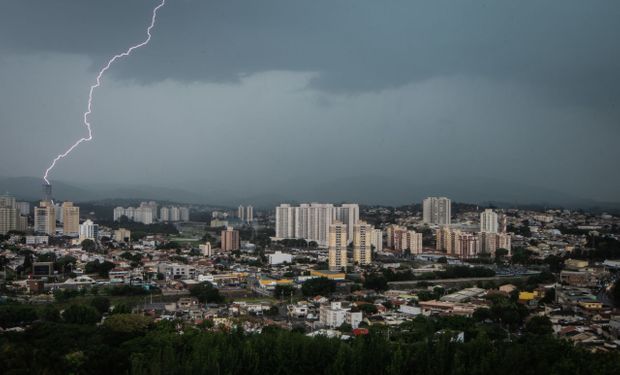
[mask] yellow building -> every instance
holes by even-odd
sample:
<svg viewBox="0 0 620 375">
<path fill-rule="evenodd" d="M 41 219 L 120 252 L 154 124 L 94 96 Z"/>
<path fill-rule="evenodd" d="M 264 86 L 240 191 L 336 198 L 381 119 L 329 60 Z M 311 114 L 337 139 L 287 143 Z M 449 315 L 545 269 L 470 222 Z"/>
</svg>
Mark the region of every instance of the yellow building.
<svg viewBox="0 0 620 375">
<path fill-rule="evenodd" d="M 595 310 L 602 309 L 603 307 L 602 303 L 597 301 L 579 301 L 579 306 L 585 309 L 590 310 Z"/>
<path fill-rule="evenodd" d="M 295 282 L 291 279 L 273 279 L 267 278 L 265 279 L 261 279 L 260 278 L 259 283 L 262 288 L 275 288 L 275 286 L 280 285 L 291 285 Z"/>
<path fill-rule="evenodd" d="M 354 225 L 353 232 L 353 254 L 354 262 L 360 265 L 366 265 L 371 263 L 372 257 L 372 243 L 371 238 L 374 228 L 363 220 Z"/>
<path fill-rule="evenodd" d="M 78 236 L 80 228 L 79 217 L 80 212 L 78 206 L 74 206 L 72 202 L 64 202 L 61 207 L 62 211 L 63 225 L 63 234 L 66 236 Z"/>
<path fill-rule="evenodd" d="M 564 263 L 567 268 L 572 269 L 579 269 L 588 267 L 589 263 L 589 262 L 585 260 L 571 259 L 566 259 Z"/>
<path fill-rule="evenodd" d="M 344 280 L 346 276 L 344 272 L 338 272 L 323 270 L 310 270 L 310 274 L 311 276 L 328 278 L 328 279 L 333 280 Z"/>
<path fill-rule="evenodd" d="M 338 271 L 347 267 L 347 247 L 348 243 L 347 232 L 347 226 L 340 221 L 336 221 L 329 226 L 328 245 L 329 270 Z"/>
<path fill-rule="evenodd" d="M 39 207 L 35 207 L 34 212 L 34 229 L 35 233 L 42 233 L 50 235 L 55 235 L 56 229 L 56 219 L 55 210 L 54 206 L 51 201 L 40 201 Z"/>
<path fill-rule="evenodd" d="M 529 292 L 525 291 L 519 293 L 519 300 L 526 301 L 530 301 L 534 299 L 539 297 L 539 292 L 537 291 Z"/>
</svg>

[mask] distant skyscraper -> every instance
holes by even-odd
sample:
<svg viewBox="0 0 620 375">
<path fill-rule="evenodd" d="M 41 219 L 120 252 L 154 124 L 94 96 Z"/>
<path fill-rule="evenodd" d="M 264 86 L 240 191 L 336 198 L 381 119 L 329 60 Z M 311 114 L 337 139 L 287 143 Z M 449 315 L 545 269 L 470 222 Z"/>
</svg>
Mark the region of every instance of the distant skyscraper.
<svg viewBox="0 0 620 375">
<path fill-rule="evenodd" d="M 155 221 L 159 219 L 158 214 L 158 206 L 157 202 L 153 201 L 150 201 L 149 204 L 151 207 L 153 215 L 153 220 L 155 220 Z"/>
<path fill-rule="evenodd" d="M 479 234 L 480 240 L 480 253 L 484 253 L 490 255 L 488 256 L 494 257 L 497 249 L 502 248 L 508 250 L 508 255 L 512 254 L 511 253 L 511 239 L 510 235 L 505 233 L 500 233 L 482 232 Z"/>
<path fill-rule="evenodd" d="M 404 236 L 403 235 L 402 240 L 401 247 L 402 251 L 409 250 L 411 255 L 412 254 L 414 255 L 423 253 L 423 237 L 422 233 L 418 233 L 412 230 L 408 230 Z"/>
<path fill-rule="evenodd" d="M 374 247 L 376 252 L 382 252 L 383 250 L 383 232 L 379 229 L 373 229 L 372 234 L 371 243 Z"/>
<path fill-rule="evenodd" d="M 175 206 L 171 206 L 170 209 L 170 220 L 168 221 L 175 222 L 180 221 L 180 210 L 179 208 Z"/>
<path fill-rule="evenodd" d="M 485 211 L 480 214 L 480 232 L 489 233 L 498 233 L 498 215 L 491 209 L 485 209 Z"/>
<path fill-rule="evenodd" d="M 254 219 L 253 212 L 253 206 L 249 205 L 246 208 L 246 220 L 248 223 L 252 223 Z"/>
<path fill-rule="evenodd" d="M 168 207 L 161 207 L 160 212 L 160 219 L 162 222 L 166 222 L 170 221 L 170 211 Z"/>
<path fill-rule="evenodd" d="M 234 251 L 240 249 L 240 238 L 239 231 L 235 230 L 231 227 L 227 227 L 227 229 L 221 232 L 221 249 L 224 251 Z"/>
<path fill-rule="evenodd" d="M 60 203 L 54 203 L 52 202 L 54 207 L 55 217 L 57 223 L 61 223 L 61 225 L 64 221 L 62 206 Z"/>
<path fill-rule="evenodd" d="M 372 257 L 372 241 L 374 228 L 370 225 L 363 221 L 360 221 L 354 225 L 353 236 L 353 261 L 359 265 L 366 265 L 371 263 Z"/>
<path fill-rule="evenodd" d="M 119 229 L 114 231 L 113 234 L 113 239 L 118 242 L 125 242 L 129 243 L 131 240 L 131 231 L 127 229 L 123 228 L 119 228 Z"/>
<path fill-rule="evenodd" d="M 387 236 L 388 240 L 387 247 L 398 252 L 404 252 L 405 250 L 409 250 L 411 254 L 418 254 L 422 253 L 422 233 L 418 233 L 403 226 L 391 225 L 387 229 Z"/>
<path fill-rule="evenodd" d="M 245 211 L 244 207 L 245 206 L 239 205 L 238 209 L 238 213 L 237 215 L 240 221 L 245 221 Z"/>
<path fill-rule="evenodd" d="M 150 204 L 156 202 L 145 203 L 147 202 L 142 202 L 138 208 L 130 207 L 125 208 L 121 207 L 116 207 L 113 213 L 115 221 L 119 221 L 122 216 L 126 216 L 129 220 L 146 224 L 152 224 L 155 216 L 154 217 L 153 212 L 157 210 L 157 204 Z"/>
<path fill-rule="evenodd" d="M 125 213 L 125 209 L 122 207 L 116 207 L 113 211 L 113 220 L 116 221 L 120 221 L 120 220 L 122 216 L 126 216 Z"/>
<path fill-rule="evenodd" d="M 348 231 L 346 225 L 338 221 L 336 221 L 329 225 L 328 248 L 328 252 L 329 270 L 338 271 L 347 266 L 347 250 L 348 240 L 347 235 Z"/>
<path fill-rule="evenodd" d="M 309 241 L 315 241 L 320 246 L 325 247 L 328 243 L 329 228 L 332 223 L 339 218 L 345 220 L 353 225 L 359 221 L 359 208 L 357 204 L 348 204 L 341 207 L 336 207 L 332 204 L 312 203 L 304 203 L 296 207 L 286 204 L 282 204 L 276 208 L 276 237 L 280 239 L 297 238 Z"/>
<path fill-rule="evenodd" d="M 288 204 L 282 204 L 276 208 L 276 238 L 281 239 L 285 239 L 296 238 L 295 233 L 295 209 Z"/>
<path fill-rule="evenodd" d="M 43 201 L 52 201 L 52 188 L 51 184 L 43 184 L 42 188 L 43 190 Z"/>
<path fill-rule="evenodd" d="M 348 238 L 349 242 L 353 241 L 353 237 L 354 225 L 359 222 L 359 204 L 342 204 L 342 207 L 335 207 L 335 220 L 340 221 L 346 225 L 348 229 Z"/>
<path fill-rule="evenodd" d="M 451 224 L 451 200 L 445 197 L 429 197 L 423 200 L 423 221 L 428 224 L 447 225 Z"/>
<path fill-rule="evenodd" d="M 180 221 L 186 222 L 190 221 L 190 211 L 188 207 L 180 207 L 179 209 Z"/>
<path fill-rule="evenodd" d="M 437 250 L 441 251 L 445 251 L 448 255 L 461 258 L 469 258 L 476 257 L 480 250 L 480 238 L 476 234 L 454 229 L 444 227 L 436 230 L 437 239 Z"/>
<path fill-rule="evenodd" d="M 51 201 L 41 201 L 39 207 L 35 207 L 34 218 L 34 231 L 37 233 L 42 233 L 50 235 L 55 235 L 56 229 L 56 221 L 55 208 Z"/>
<path fill-rule="evenodd" d="M 7 195 L 2 195 L 0 198 L 0 234 L 4 235 L 11 231 L 17 230 L 18 226 L 19 214 L 15 201 L 14 197 Z"/>
<path fill-rule="evenodd" d="M 16 202 L 16 207 L 21 215 L 24 216 L 28 216 L 30 213 L 30 203 L 28 202 Z"/>
<path fill-rule="evenodd" d="M 402 238 L 405 234 L 408 228 L 392 224 L 387 227 L 387 239 L 386 244 L 387 248 L 400 251 L 400 247 L 402 243 Z"/>
<path fill-rule="evenodd" d="M 98 225 L 94 223 L 89 219 L 87 219 L 84 223 L 80 225 L 80 234 L 79 238 L 81 242 L 82 241 L 86 239 L 89 239 L 95 241 L 98 239 Z"/>
<path fill-rule="evenodd" d="M 72 202 L 64 202 L 61 207 L 63 219 L 63 235 L 68 236 L 79 236 L 80 227 L 79 219 L 80 213 L 79 207 L 74 206 Z"/>
</svg>

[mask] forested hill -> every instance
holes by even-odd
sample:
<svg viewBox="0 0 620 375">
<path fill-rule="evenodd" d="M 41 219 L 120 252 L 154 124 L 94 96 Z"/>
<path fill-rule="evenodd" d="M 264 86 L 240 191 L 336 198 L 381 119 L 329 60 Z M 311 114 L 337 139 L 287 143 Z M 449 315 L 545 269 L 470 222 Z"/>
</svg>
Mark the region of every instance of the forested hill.
<svg viewBox="0 0 620 375">
<path fill-rule="evenodd" d="M 240 331 L 213 332 L 203 328 L 188 328 L 180 335 L 176 323 L 167 322 L 151 325 L 144 317 L 126 314 L 118 316 L 100 326 L 53 323 L 38 323 L 22 333 L 0 333 L 0 374 L 274 374 L 348 374 L 422 374 L 426 375 L 453 374 L 471 375 L 478 374 L 510 375 L 539 374 L 620 374 L 620 355 L 616 353 L 591 353 L 554 338 L 549 334 L 534 328 L 517 338 L 499 338 L 494 332 L 477 325 L 467 318 L 445 319 L 418 318 L 397 329 L 372 328 L 369 335 L 346 340 L 306 336 L 301 333 L 267 327 L 261 334 L 246 334 Z M 465 330 L 465 342 L 456 341 L 452 332 Z"/>
</svg>

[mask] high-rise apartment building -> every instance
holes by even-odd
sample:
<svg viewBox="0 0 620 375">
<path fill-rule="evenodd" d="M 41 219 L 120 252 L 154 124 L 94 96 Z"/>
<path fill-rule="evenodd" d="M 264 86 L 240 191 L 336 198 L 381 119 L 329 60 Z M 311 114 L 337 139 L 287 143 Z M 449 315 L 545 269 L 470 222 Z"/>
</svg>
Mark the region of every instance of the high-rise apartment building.
<svg viewBox="0 0 620 375">
<path fill-rule="evenodd" d="M 372 259 L 372 241 L 374 228 L 370 225 L 363 221 L 360 221 L 354 225 L 353 236 L 353 261 L 359 265 L 366 265 L 371 263 Z"/>
<path fill-rule="evenodd" d="M 345 220 L 344 224 L 348 226 L 351 225 L 350 238 L 348 233 L 348 239 L 352 241 L 352 228 L 359 220 L 359 208 L 357 204 L 346 204 L 339 207 L 335 207 L 331 204 L 313 203 L 308 204 L 304 203 L 296 207 L 286 204 L 282 204 L 276 208 L 276 238 L 282 239 L 295 238 L 304 239 L 317 242 L 319 246 L 327 246 L 329 229 L 330 225 L 336 220 L 340 221 Z"/>
<path fill-rule="evenodd" d="M 175 206 L 172 206 L 168 209 L 170 209 L 170 220 L 171 222 L 175 222 L 180 221 L 180 210 L 179 208 Z"/>
<path fill-rule="evenodd" d="M 379 229 L 373 229 L 372 233 L 371 242 L 372 246 L 374 246 L 375 251 L 380 252 L 384 251 L 383 250 L 383 232 Z"/>
<path fill-rule="evenodd" d="M 80 230 L 80 225 L 79 221 L 80 213 L 79 207 L 74 206 L 72 202 L 64 202 L 61 207 L 63 219 L 63 235 L 68 236 L 73 236 L 78 237 Z"/>
<path fill-rule="evenodd" d="M 480 232 L 487 233 L 498 233 L 498 215 L 491 209 L 485 209 L 485 211 L 480 214 Z"/>
<path fill-rule="evenodd" d="M 469 233 L 456 229 L 451 229 L 447 227 L 444 227 L 436 230 L 436 249 L 439 251 L 445 251 L 447 255 L 463 258 L 474 257 L 479 251 L 479 239 L 475 234 Z"/>
<path fill-rule="evenodd" d="M 386 247 L 390 249 L 395 249 L 396 245 L 401 243 L 402 232 L 406 232 L 407 228 L 397 225 L 393 224 L 388 226 L 386 230 L 387 234 L 386 243 Z"/>
<path fill-rule="evenodd" d="M 148 201 L 150 202 L 141 202 L 140 207 L 146 209 L 146 208 L 150 209 L 151 213 L 151 220 L 154 221 L 158 220 L 158 206 L 157 202 L 153 201 Z"/>
<path fill-rule="evenodd" d="M 286 239 L 297 238 L 296 234 L 295 225 L 296 222 L 295 217 L 295 208 L 288 204 L 282 204 L 276 208 L 276 238 L 281 239 Z"/>
<path fill-rule="evenodd" d="M 221 249 L 224 251 L 234 251 L 240 249 L 240 236 L 239 231 L 235 230 L 231 227 L 227 227 L 226 230 L 221 231 Z"/>
<path fill-rule="evenodd" d="M 204 244 L 199 245 L 199 248 L 204 256 L 208 257 L 213 255 L 213 250 L 210 242 L 207 242 Z"/>
<path fill-rule="evenodd" d="M 17 216 L 15 212 L 18 211 L 14 208 L 8 207 L 0 207 L 0 234 L 6 234 L 13 230 L 17 230 Z"/>
<path fill-rule="evenodd" d="M 335 215 L 334 219 L 340 221 L 346 225 L 348 229 L 348 236 L 349 242 L 353 241 L 353 235 L 354 225 L 359 222 L 359 204 L 343 204 L 339 207 L 334 207 Z"/>
<path fill-rule="evenodd" d="M 0 234 L 5 235 L 10 231 L 17 230 L 19 217 L 20 217 L 15 201 L 14 197 L 7 195 L 2 195 L 0 198 Z"/>
<path fill-rule="evenodd" d="M 113 212 L 114 221 L 119 221 L 122 216 L 126 216 L 129 220 L 146 224 L 152 224 L 154 220 L 158 217 L 157 212 L 157 204 L 154 202 L 142 202 L 138 208 L 130 207 L 125 208 L 121 207 L 116 207 Z"/>
<path fill-rule="evenodd" d="M 429 197 L 423 200 L 423 221 L 428 224 L 445 225 L 449 225 L 451 222 L 451 200 L 445 197 Z"/>
<path fill-rule="evenodd" d="M 56 229 L 56 221 L 55 208 L 51 201 L 41 201 L 38 207 L 35 208 L 34 215 L 34 229 L 35 233 L 41 233 L 51 235 L 55 235 Z"/>
<path fill-rule="evenodd" d="M 423 252 L 422 239 L 423 235 L 412 230 L 408 230 L 405 226 L 391 225 L 387 227 L 387 248 L 400 252 L 404 252 L 405 250 L 409 250 L 411 254 L 419 254 Z"/>
<path fill-rule="evenodd" d="M 343 268 L 346 268 L 347 262 L 347 250 L 348 240 L 347 235 L 348 231 L 346 225 L 338 221 L 336 221 L 329 225 L 328 248 L 328 255 L 329 269 L 335 271 L 339 271 Z"/>
<path fill-rule="evenodd" d="M 114 241 L 120 242 L 124 242 L 128 243 L 131 242 L 131 231 L 127 229 L 123 228 L 119 228 L 119 229 L 114 231 L 113 233 L 113 237 Z"/>
<path fill-rule="evenodd" d="M 237 218 L 238 217 L 240 221 L 245 221 L 245 209 L 243 205 L 239 205 L 238 208 Z"/>
<path fill-rule="evenodd" d="M 444 251 L 448 252 L 448 250 L 451 244 L 451 239 L 452 231 L 447 227 L 442 227 L 435 230 L 436 246 L 436 251 Z"/>
<path fill-rule="evenodd" d="M 168 206 L 164 206 L 160 208 L 159 214 L 159 218 L 161 222 L 176 222 L 181 221 L 186 222 L 190 220 L 190 209 L 187 207 Z"/>
<path fill-rule="evenodd" d="M 160 219 L 162 222 L 166 222 L 170 221 L 170 209 L 167 207 L 161 207 L 160 212 L 160 216 L 159 214 Z"/>
<path fill-rule="evenodd" d="M 246 220 L 248 223 L 252 223 L 254 219 L 253 210 L 253 206 L 249 205 L 246 208 Z"/>
<path fill-rule="evenodd" d="M 62 224 L 64 221 L 62 206 L 60 203 L 53 203 L 53 204 L 55 215 L 56 222 Z"/>
<path fill-rule="evenodd" d="M 83 241 L 87 239 L 95 241 L 99 240 L 98 239 L 98 224 L 93 223 L 90 219 L 87 219 L 84 223 L 80 225 L 80 230 L 79 241 Z"/>
<path fill-rule="evenodd" d="M 511 252 L 511 236 L 506 233 L 497 233 L 481 232 L 479 236 L 480 236 L 480 253 L 484 253 L 489 255 L 490 257 L 494 257 L 497 249 L 502 248 L 508 250 L 508 254 L 512 253 Z"/>
<path fill-rule="evenodd" d="M 454 244 L 451 255 L 464 259 L 473 258 L 477 257 L 480 251 L 480 240 L 479 236 L 473 233 L 460 232 L 454 239 Z"/>
<path fill-rule="evenodd" d="M 179 210 L 180 217 L 180 221 L 185 222 L 191 221 L 190 220 L 190 211 L 188 207 L 180 207 Z"/>
<path fill-rule="evenodd" d="M 403 240 L 401 244 L 401 251 L 409 250 L 411 254 L 415 255 L 416 254 L 421 254 L 423 251 L 423 234 L 409 229 L 403 237 Z"/>
<path fill-rule="evenodd" d="M 16 202 L 16 207 L 21 215 L 24 216 L 28 216 L 30 213 L 30 203 L 28 202 Z"/>
</svg>

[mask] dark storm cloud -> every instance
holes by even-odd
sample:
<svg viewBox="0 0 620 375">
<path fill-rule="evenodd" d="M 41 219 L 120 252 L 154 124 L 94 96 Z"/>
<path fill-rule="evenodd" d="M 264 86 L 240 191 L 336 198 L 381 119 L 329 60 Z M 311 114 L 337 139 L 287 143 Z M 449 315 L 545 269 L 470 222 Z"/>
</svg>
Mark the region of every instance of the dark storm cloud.
<svg viewBox="0 0 620 375">
<path fill-rule="evenodd" d="M 578 103 L 612 106 L 620 100 L 620 51 L 618 47 L 620 3 L 616 1 L 597 1 L 586 4 L 580 0 L 556 1 L 402 1 L 324 0 L 302 1 L 278 0 L 246 1 L 231 0 L 213 1 L 168 0 L 168 5 L 162 11 L 157 34 L 148 50 L 141 51 L 114 72 L 120 77 L 135 79 L 143 83 L 171 79 L 183 81 L 236 81 L 241 75 L 273 70 L 312 71 L 320 73 L 312 82 L 315 87 L 338 92 L 358 92 L 398 86 L 432 77 L 460 74 L 532 82 L 559 98 Z M 9 0 L 0 5 L 0 37 L 6 52 L 50 51 L 86 54 L 99 63 L 126 43 L 127 39 L 139 40 L 148 21 L 149 8 L 155 1 Z"/>
<path fill-rule="evenodd" d="M 287 193 L 300 185 L 320 182 L 329 185 L 342 178 L 368 175 L 370 180 L 412 183 L 470 181 L 480 176 L 544 187 L 595 199 L 619 201 L 620 177 L 612 173 L 620 156 L 620 108 L 620 2 L 571 0 L 490 1 L 250 0 L 169 0 L 161 10 L 151 44 L 112 66 L 95 95 L 93 116 L 94 142 L 82 145 L 54 170 L 52 178 L 97 182 L 115 181 L 234 191 L 239 194 Z M 81 120 L 88 88 L 97 70 L 113 55 L 144 38 L 154 0 L 0 0 L 0 161 L 0 175 L 40 175 L 52 158 L 85 133 Z M 493 192 L 481 188 L 480 199 L 490 198 Z"/>
</svg>

